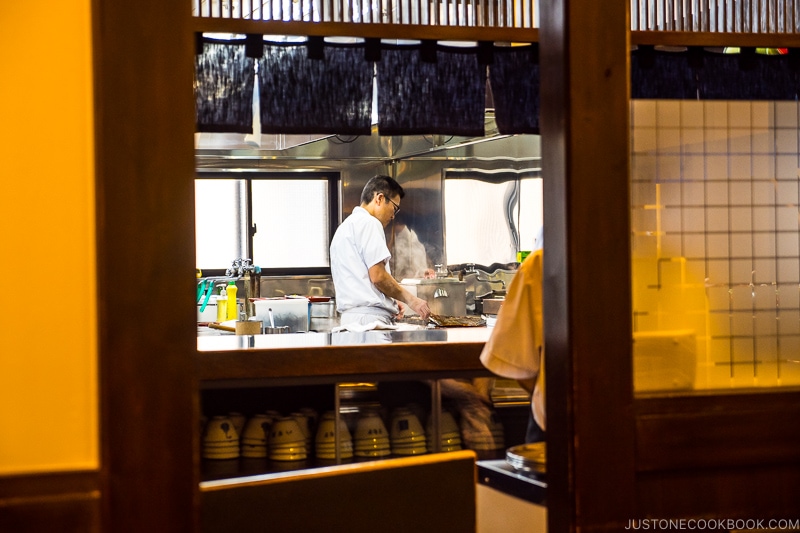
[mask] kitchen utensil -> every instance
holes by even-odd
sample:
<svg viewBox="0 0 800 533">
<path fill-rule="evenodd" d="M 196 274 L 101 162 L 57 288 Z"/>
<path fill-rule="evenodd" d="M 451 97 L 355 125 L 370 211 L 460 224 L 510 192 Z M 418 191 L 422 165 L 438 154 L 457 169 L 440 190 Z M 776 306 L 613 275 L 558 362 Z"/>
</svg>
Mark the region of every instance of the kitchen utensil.
<svg viewBox="0 0 800 533">
<path fill-rule="evenodd" d="M 368 411 L 361 414 L 357 421 L 355 435 L 355 440 L 362 442 L 371 444 L 377 442 L 382 439 L 388 439 L 388 431 L 379 415 L 375 412 Z"/>
<path fill-rule="evenodd" d="M 403 455 L 408 455 L 422 453 L 426 453 L 426 437 L 424 429 L 417 416 L 408 409 L 399 408 L 395 412 L 391 422 L 390 436 L 392 453 Z"/>
<path fill-rule="evenodd" d="M 485 326 L 486 322 L 482 317 L 472 316 L 443 316 L 436 314 L 430 314 L 430 322 L 440 327 L 474 327 Z"/>
<path fill-rule="evenodd" d="M 216 329 L 224 331 L 234 332 L 236 331 L 235 327 L 225 326 L 222 325 L 218 323 L 212 322 L 208 324 L 208 327 L 212 329 Z"/>
<path fill-rule="evenodd" d="M 435 278 L 437 279 L 405 280 L 401 284 L 414 295 L 428 302 L 432 313 L 445 316 L 459 316 L 466 315 L 466 283 L 455 278 Z M 414 314 L 412 310 L 406 309 L 406 315 Z"/>
<path fill-rule="evenodd" d="M 206 426 L 203 437 L 204 444 L 216 444 L 225 443 L 234 444 L 238 447 L 239 441 L 239 435 L 232 420 L 227 416 L 217 415 L 212 418 Z"/>
<path fill-rule="evenodd" d="M 204 280 L 198 287 L 198 296 L 197 298 L 198 304 L 204 293 L 205 297 L 201 306 L 200 311 L 201 313 L 204 312 L 206 307 L 213 292 L 213 288 L 214 284 L 209 280 Z"/>
<path fill-rule="evenodd" d="M 237 321 L 235 327 L 235 331 L 236 335 L 256 335 L 261 333 L 262 329 L 262 323 L 259 321 L 249 320 L 251 321 Z"/>
<path fill-rule="evenodd" d="M 506 453 L 506 462 L 518 470 L 529 471 L 533 471 L 542 473 L 546 472 L 546 442 L 536 442 L 510 447 Z"/>
<path fill-rule="evenodd" d="M 309 308 L 310 306 L 308 299 L 304 297 L 290 298 L 277 298 L 257 298 L 253 299 L 255 318 L 261 321 L 266 328 L 288 326 L 292 333 L 307 332 L 309 328 L 310 316 Z"/>
<path fill-rule="evenodd" d="M 289 445 L 296 446 L 301 446 L 305 447 L 305 438 L 301 428 L 297 421 L 291 417 L 282 417 L 272 422 L 269 440 L 270 447 L 280 447 Z"/>
<path fill-rule="evenodd" d="M 482 300 L 483 306 L 482 310 L 484 314 L 498 315 L 499 311 L 505 300 L 505 298 L 486 298 Z"/>
<path fill-rule="evenodd" d="M 197 292 L 196 299 L 197 303 L 199 303 L 204 292 L 205 292 L 206 288 L 207 280 L 202 280 L 198 283 L 197 288 Z"/>
</svg>

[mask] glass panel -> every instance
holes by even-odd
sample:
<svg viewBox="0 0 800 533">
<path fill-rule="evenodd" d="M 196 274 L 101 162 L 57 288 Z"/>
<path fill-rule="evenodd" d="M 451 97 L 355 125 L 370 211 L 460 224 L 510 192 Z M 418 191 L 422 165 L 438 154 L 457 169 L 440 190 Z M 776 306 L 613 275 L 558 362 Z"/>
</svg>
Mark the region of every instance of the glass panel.
<svg viewBox="0 0 800 533">
<path fill-rule="evenodd" d="M 241 180 L 205 180 L 195 180 L 196 228 L 196 266 L 202 269 L 227 269 L 235 258 L 246 257 L 244 194 L 245 181 Z"/>
<path fill-rule="evenodd" d="M 542 244 L 536 240 L 542 238 L 541 234 L 543 227 L 543 183 L 541 178 L 527 178 L 521 180 L 520 208 L 519 229 L 520 237 L 519 241 L 521 250 L 527 250 L 529 251 L 541 248 Z"/>
<path fill-rule="evenodd" d="M 517 252 L 521 250 L 532 250 L 542 224 L 542 190 L 540 177 L 521 180 L 515 176 L 511 179 L 493 182 L 476 179 L 446 179 L 444 188 L 446 251 L 447 264 L 474 263 L 487 266 L 497 263 L 511 263 L 517 260 Z M 475 238 L 480 235 L 492 235 L 491 239 Z"/>
<path fill-rule="evenodd" d="M 798 150 L 798 102 L 746 101 L 633 100 L 632 105 L 631 205 L 634 354 L 635 391 L 640 392 L 792 386 L 800 384 L 800 363 L 797 356 L 800 337 L 800 225 L 800 191 L 797 184 Z"/>
<path fill-rule="evenodd" d="M 252 185 L 253 222 L 257 228 L 253 243 L 253 263 L 263 268 L 294 268 L 329 267 L 329 203 L 327 179 L 306 179 L 300 180 L 254 180 Z"/>
</svg>

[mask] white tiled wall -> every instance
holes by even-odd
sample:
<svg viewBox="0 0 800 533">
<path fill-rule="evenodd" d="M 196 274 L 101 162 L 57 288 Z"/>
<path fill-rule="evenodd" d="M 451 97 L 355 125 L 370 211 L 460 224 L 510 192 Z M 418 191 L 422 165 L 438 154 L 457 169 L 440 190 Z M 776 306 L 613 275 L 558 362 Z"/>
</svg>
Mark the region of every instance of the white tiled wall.
<svg viewBox="0 0 800 533">
<path fill-rule="evenodd" d="M 702 388 L 794 385 L 800 383 L 800 192 L 798 185 L 800 154 L 798 131 L 800 108 L 796 102 L 633 100 L 631 104 L 632 151 L 631 166 L 632 235 L 634 266 L 634 329 L 640 331 L 690 328 L 697 333 L 699 365 L 696 386 Z"/>
</svg>

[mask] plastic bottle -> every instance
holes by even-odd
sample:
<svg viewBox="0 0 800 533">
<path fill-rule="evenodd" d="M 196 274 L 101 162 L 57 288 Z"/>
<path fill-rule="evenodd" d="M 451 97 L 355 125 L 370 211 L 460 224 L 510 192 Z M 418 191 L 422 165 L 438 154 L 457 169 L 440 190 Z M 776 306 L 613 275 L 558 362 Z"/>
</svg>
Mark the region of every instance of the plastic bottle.
<svg viewBox="0 0 800 533">
<path fill-rule="evenodd" d="M 224 322 L 227 318 L 227 301 L 226 297 L 225 286 L 220 286 L 220 290 L 219 294 L 216 299 L 217 311 L 217 322 Z"/>
<path fill-rule="evenodd" d="M 235 281 L 230 281 L 226 289 L 227 297 L 227 320 L 238 320 L 239 316 L 238 310 L 237 295 L 237 291 L 238 289 Z"/>
</svg>

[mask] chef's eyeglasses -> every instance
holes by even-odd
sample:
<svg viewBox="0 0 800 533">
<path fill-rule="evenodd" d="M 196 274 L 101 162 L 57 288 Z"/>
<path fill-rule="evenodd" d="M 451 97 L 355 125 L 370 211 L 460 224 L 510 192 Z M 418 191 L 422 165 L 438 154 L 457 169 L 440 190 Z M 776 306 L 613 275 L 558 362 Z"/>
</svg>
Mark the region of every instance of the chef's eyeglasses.
<svg viewBox="0 0 800 533">
<path fill-rule="evenodd" d="M 385 199 L 389 201 L 393 206 L 394 210 L 394 215 L 396 215 L 399 211 L 400 210 L 400 206 L 388 197 L 389 196 L 384 195 Z"/>
</svg>

